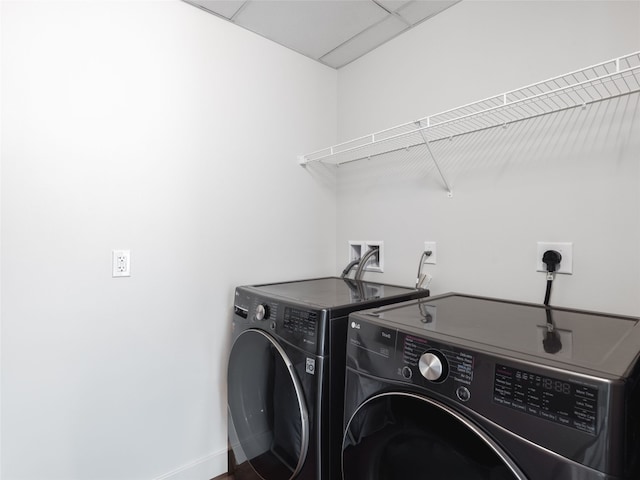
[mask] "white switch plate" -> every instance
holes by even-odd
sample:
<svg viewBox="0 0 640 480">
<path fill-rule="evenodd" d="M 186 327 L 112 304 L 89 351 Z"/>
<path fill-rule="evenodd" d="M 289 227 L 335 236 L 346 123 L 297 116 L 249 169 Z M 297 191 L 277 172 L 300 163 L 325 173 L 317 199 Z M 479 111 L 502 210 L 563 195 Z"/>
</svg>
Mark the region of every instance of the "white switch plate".
<svg viewBox="0 0 640 480">
<path fill-rule="evenodd" d="M 130 277 L 130 250 L 112 250 L 112 277 Z"/>
<path fill-rule="evenodd" d="M 425 241 L 424 244 L 424 251 L 432 251 L 431 255 L 426 258 L 424 262 L 426 264 L 436 264 L 436 242 L 434 241 Z"/>
<path fill-rule="evenodd" d="M 562 258 L 557 270 L 557 273 L 562 274 L 572 274 L 572 250 L 573 242 L 537 242 L 536 265 L 536 270 L 540 272 L 546 272 L 547 268 L 542 259 L 545 251 L 552 250 L 559 252 Z"/>
</svg>

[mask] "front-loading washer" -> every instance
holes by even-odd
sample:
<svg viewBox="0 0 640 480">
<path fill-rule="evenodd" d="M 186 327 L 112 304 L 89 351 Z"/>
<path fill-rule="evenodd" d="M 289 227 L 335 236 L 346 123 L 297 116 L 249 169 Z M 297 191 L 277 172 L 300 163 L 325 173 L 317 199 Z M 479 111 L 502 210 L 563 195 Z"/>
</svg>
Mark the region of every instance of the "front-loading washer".
<svg viewBox="0 0 640 480">
<path fill-rule="evenodd" d="M 347 344 L 344 433 L 342 451 L 342 478 L 346 480 L 454 480 L 498 479 L 513 480 L 636 480 L 640 478 L 640 319 L 451 293 L 350 315 Z"/>
<path fill-rule="evenodd" d="M 340 454 L 344 397 L 345 347 L 348 314 L 360 309 L 372 308 L 427 296 L 429 291 L 338 277 L 327 277 L 299 281 L 240 287 L 236 288 L 233 321 L 233 340 L 228 365 L 228 395 L 229 441 L 232 454 L 231 465 L 236 480 L 254 479 L 275 480 L 333 480 L 339 477 Z"/>
</svg>

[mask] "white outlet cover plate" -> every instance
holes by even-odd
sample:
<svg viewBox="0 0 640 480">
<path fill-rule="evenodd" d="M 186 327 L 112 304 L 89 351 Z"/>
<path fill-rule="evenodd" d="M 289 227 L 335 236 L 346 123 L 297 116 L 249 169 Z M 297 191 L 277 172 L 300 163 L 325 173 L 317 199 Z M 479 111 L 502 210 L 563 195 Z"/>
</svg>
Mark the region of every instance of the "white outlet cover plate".
<svg viewBox="0 0 640 480">
<path fill-rule="evenodd" d="M 130 250 L 112 250 L 112 277 L 130 277 Z"/>
<path fill-rule="evenodd" d="M 536 270 L 540 272 L 546 272 L 548 267 L 541 261 L 545 251 L 550 250 L 558 251 L 562 258 L 557 273 L 562 274 L 573 274 L 573 268 L 572 249 L 573 243 L 571 242 L 537 242 L 536 265 Z"/>
</svg>

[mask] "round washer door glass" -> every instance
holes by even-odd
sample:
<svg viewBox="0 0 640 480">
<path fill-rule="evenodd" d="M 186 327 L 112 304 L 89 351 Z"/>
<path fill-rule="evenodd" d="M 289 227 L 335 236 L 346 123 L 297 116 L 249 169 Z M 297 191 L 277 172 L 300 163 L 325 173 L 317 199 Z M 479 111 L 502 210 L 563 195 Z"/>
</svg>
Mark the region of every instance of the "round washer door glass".
<svg viewBox="0 0 640 480">
<path fill-rule="evenodd" d="M 230 419 L 230 437 L 236 461 L 241 464 L 246 460 L 261 477 L 271 480 L 288 480 L 294 478 L 300 471 L 307 453 L 309 424 L 302 388 L 289 359 L 282 347 L 268 333 L 249 329 L 239 335 L 233 345 L 228 363 L 228 407 Z"/>
<path fill-rule="evenodd" d="M 388 393 L 373 397 L 362 404 L 349 421 L 343 441 L 342 478 L 346 480 L 404 480 L 412 478 L 430 480 L 449 480 L 454 479 L 477 480 L 526 480 L 518 468 L 486 434 L 446 406 L 416 395 L 400 393 Z"/>
</svg>

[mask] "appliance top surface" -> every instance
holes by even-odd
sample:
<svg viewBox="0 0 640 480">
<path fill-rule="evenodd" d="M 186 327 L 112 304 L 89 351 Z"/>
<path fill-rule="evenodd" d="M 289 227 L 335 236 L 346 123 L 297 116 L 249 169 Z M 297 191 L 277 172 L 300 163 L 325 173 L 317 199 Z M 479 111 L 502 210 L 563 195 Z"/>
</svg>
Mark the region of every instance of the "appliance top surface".
<svg viewBox="0 0 640 480">
<path fill-rule="evenodd" d="M 566 369 L 566 364 L 616 376 L 625 376 L 638 359 L 640 348 L 640 318 L 613 315 L 560 308 L 546 308 L 542 305 L 531 304 L 456 294 L 448 294 L 363 312 L 354 315 L 364 319 L 372 318 L 397 329 L 423 336 L 433 335 L 455 343 L 457 338 L 465 344 L 477 346 L 490 353 L 503 354 L 540 362 Z M 561 348 L 553 353 L 544 342 L 550 319 L 560 340 Z"/>
<path fill-rule="evenodd" d="M 323 308 L 336 308 L 354 306 L 365 309 L 367 303 L 406 295 L 408 299 L 417 297 L 418 290 L 411 288 L 336 277 L 327 277 L 304 280 L 251 286 L 245 288 L 258 294 L 275 297 L 287 301 L 287 300 Z"/>
</svg>

